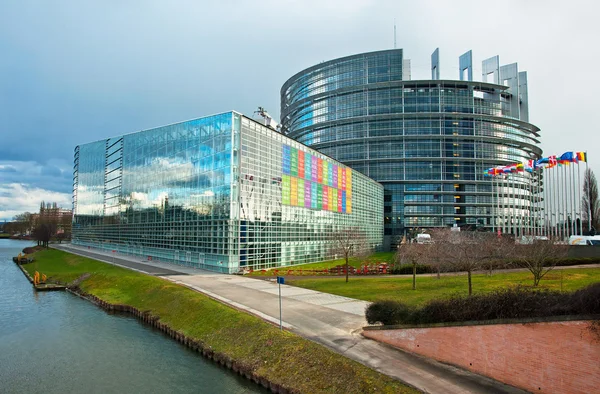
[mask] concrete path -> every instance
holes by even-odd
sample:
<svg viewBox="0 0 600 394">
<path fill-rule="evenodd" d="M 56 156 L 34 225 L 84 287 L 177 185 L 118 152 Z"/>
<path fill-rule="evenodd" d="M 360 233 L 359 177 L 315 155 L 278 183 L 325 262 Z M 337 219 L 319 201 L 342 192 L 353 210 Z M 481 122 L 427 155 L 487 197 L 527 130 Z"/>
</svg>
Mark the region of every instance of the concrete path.
<svg viewBox="0 0 600 394">
<path fill-rule="evenodd" d="M 380 372 L 393 377 L 427 393 L 523 393 L 523 391 L 482 376 L 405 352 L 365 338 L 360 335 L 363 326 L 367 325 L 363 314 L 368 302 L 290 286 L 281 285 L 283 327 L 304 337 L 324 345 L 337 352 Z M 52 247 L 159 276 L 203 293 L 241 310 L 247 311 L 275 324 L 279 325 L 279 286 L 274 282 L 233 275 L 218 274 L 196 269 L 157 262 L 144 261 L 137 257 L 113 255 L 109 252 L 63 244 Z"/>
</svg>

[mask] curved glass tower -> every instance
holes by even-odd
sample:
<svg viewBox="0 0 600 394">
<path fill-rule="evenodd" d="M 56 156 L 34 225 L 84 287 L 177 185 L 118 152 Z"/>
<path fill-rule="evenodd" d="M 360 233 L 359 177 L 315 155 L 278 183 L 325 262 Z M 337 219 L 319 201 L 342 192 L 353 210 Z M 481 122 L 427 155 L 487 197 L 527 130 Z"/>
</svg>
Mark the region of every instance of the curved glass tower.
<svg viewBox="0 0 600 394">
<path fill-rule="evenodd" d="M 432 80 L 410 80 L 409 62 L 403 58 L 402 48 L 354 55 L 325 62 L 303 70 L 286 81 L 281 90 L 281 121 L 284 132 L 289 136 L 325 154 L 382 183 L 385 189 L 384 211 L 386 240 L 393 246 L 408 229 L 456 225 L 468 225 L 517 235 L 535 232 L 539 181 L 527 172 L 513 173 L 509 181 L 484 177 L 484 170 L 494 166 L 538 159 L 542 152 L 539 146 L 539 128 L 528 122 L 527 77 L 525 72 L 518 72 L 516 63 L 500 67 L 497 56 L 483 61 L 483 81 L 492 75 L 492 83 L 472 81 L 471 51 L 460 57 L 461 80 L 439 80 L 438 49 L 432 55 Z"/>
</svg>

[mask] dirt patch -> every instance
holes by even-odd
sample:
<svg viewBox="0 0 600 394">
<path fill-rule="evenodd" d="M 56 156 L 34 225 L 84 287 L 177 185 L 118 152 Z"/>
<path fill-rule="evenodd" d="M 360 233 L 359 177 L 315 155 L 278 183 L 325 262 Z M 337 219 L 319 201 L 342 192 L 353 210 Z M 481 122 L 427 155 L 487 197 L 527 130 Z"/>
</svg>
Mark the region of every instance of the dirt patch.
<svg viewBox="0 0 600 394">
<path fill-rule="evenodd" d="M 27 247 L 22 250 L 24 252 L 22 253 L 29 254 L 46 249 L 42 246 L 34 246 L 32 247 Z"/>
</svg>

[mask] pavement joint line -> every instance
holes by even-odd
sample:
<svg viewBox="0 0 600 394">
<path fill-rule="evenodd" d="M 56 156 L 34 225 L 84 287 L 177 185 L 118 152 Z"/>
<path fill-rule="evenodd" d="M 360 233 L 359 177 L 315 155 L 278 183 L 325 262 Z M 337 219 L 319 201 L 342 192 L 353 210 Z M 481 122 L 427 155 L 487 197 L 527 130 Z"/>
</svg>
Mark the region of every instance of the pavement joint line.
<svg viewBox="0 0 600 394">
<path fill-rule="evenodd" d="M 189 285 L 172 278 L 166 277 L 164 278 L 174 283 L 190 289 L 204 294 L 212 298 L 222 302 L 226 304 L 241 310 L 246 311 L 255 315 L 274 324 L 279 325 L 280 323 L 279 319 L 270 316 L 264 313 L 236 302 L 206 290 L 194 285 Z M 282 320 L 281 324 L 285 329 L 291 330 L 295 328 L 294 326 L 283 321 Z"/>
</svg>

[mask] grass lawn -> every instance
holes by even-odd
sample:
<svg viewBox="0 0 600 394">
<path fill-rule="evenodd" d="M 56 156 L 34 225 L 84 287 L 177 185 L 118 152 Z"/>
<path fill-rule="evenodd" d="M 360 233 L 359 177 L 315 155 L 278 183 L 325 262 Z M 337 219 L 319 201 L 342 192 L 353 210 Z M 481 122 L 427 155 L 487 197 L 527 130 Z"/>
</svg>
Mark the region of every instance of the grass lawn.
<svg viewBox="0 0 600 394">
<path fill-rule="evenodd" d="M 340 265 L 345 265 L 345 261 L 342 257 L 341 259 L 307 264 L 296 265 L 278 268 L 279 275 L 286 275 L 290 270 L 290 275 L 299 275 L 301 270 L 305 273 L 315 270 L 319 270 L 328 269 Z M 377 252 L 365 258 L 349 258 L 349 265 L 358 268 L 366 264 L 379 263 L 392 263 L 395 253 L 393 252 Z M 258 276 L 273 275 L 273 270 L 266 271 L 262 271 L 254 271 L 249 275 L 254 276 Z"/>
<path fill-rule="evenodd" d="M 250 367 L 257 374 L 275 383 L 296 389 L 301 392 L 392 393 L 415 393 L 418 392 L 390 378 L 329 350 L 322 346 L 269 324 L 256 317 L 230 308 L 199 293 L 156 277 L 143 274 L 61 251 L 50 249 L 35 253 L 35 262 L 22 266 L 31 274 L 37 271 L 48 276 L 48 281 L 70 282 L 89 272 L 89 277 L 81 282 L 80 289 L 111 303 L 130 305 L 158 316 L 162 322 L 192 338 L 199 340 L 212 347 L 213 351 L 227 355 L 242 364 Z"/>
<path fill-rule="evenodd" d="M 393 299 L 415 306 L 424 304 L 430 300 L 445 297 L 456 294 L 463 295 L 468 295 L 467 275 L 446 275 L 438 279 L 434 276 L 417 276 L 417 289 L 412 291 L 412 276 L 378 276 L 356 277 L 351 276 L 347 284 L 344 277 L 327 277 L 312 279 L 290 279 L 285 282 L 291 285 L 333 294 L 369 301 L 373 301 L 385 299 Z M 561 290 L 561 282 L 563 291 L 572 291 L 600 281 L 600 268 L 579 268 L 575 269 L 555 270 L 548 273 L 542 280 L 539 287 L 557 290 Z M 500 288 L 519 285 L 531 286 L 533 282 L 530 272 L 505 272 L 499 271 L 490 276 L 486 274 L 473 274 L 473 292 L 487 292 Z"/>
</svg>

